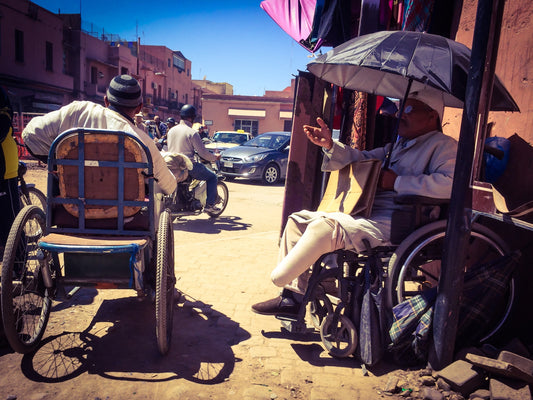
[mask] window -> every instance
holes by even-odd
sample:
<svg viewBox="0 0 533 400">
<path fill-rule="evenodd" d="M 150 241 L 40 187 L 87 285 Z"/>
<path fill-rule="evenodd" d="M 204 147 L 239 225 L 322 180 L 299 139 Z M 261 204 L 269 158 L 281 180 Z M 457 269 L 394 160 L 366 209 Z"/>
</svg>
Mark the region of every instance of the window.
<svg viewBox="0 0 533 400">
<path fill-rule="evenodd" d="M 97 84 L 97 68 L 93 66 L 92 68 L 91 66 L 91 84 Z"/>
<path fill-rule="evenodd" d="M 46 41 L 45 45 L 46 59 L 46 63 L 45 67 L 47 71 L 53 71 L 53 44 L 50 42 Z"/>
<path fill-rule="evenodd" d="M 292 120 L 284 120 L 284 126 L 283 130 L 287 132 L 291 132 L 292 126 Z"/>
<path fill-rule="evenodd" d="M 177 68 L 179 72 L 183 71 L 185 68 L 185 61 L 183 58 L 179 57 L 175 54 L 173 54 L 173 66 Z"/>
<path fill-rule="evenodd" d="M 24 34 L 23 32 L 19 30 L 15 30 L 15 60 L 18 62 L 24 62 Z"/>
<path fill-rule="evenodd" d="M 121 75 L 125 75 L 129 74 L 128 68 L 126 67 L 121 67 Z"/>
<path fill-rule="evenodd" d="M 258 121 L 256 120 L 235 120 L 234 125 L 234 129 L 237 130 L 243 130 L 243 131 L 251 133 L 254 137 L 258 135 Z"/>
<path fill-rule="evenodd" d="M 171 60 L 169 59 L 167 59 L 167 64 L 170 69 L 171 66 Z"/>
</svg>

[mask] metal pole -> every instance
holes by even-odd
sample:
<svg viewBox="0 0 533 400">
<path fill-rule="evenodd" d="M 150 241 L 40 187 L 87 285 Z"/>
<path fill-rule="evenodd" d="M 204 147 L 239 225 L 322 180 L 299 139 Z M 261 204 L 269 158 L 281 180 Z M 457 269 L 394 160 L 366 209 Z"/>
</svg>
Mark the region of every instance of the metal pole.
<svg viewBox="0 0 533 400">
<path fill-rule="evenodd" d="M 483 86 L 492 83 L 491 74 L 485 74 L 487 49 L 492 47 L 493 39 L 500 35 L 490 35 L 491 29 L 499 32 L 503 13 L 504 0 L 479 0 L 478 5 L 472 46 L 471 63 L 468 76 L 455 171 L 446 236 L 444 246 L 441 272 L 433 322 L 433 345 L 430 349 L 429 363 L 433 369 L 438 370 L 449 364 L 453 359 L 459 312 L 459 298 L 463 287 L 465 254 L 471 227 L 471 196 L 470 185 L 476 137 L 476 126 L 485 125 L 478 121 L 479 117 L 480 94 Z M 495 56 L 491 63 L 494 70 Z"/>
</svg>

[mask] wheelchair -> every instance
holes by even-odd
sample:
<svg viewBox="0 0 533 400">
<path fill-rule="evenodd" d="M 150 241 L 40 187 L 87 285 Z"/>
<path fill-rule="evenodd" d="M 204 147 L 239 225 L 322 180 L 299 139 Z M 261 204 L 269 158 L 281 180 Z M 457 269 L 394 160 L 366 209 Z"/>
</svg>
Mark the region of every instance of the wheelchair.
<svg viewBox="0 0 533 400">
<path fill-rule="evenodd" d="M 64 298 L 66 287 L 74 287 L 67 298 L 81 287 L 128 289 L 136 290 L 139 297 L 144 298 L 155 290 L 155 334 L 159 353 L 166 354 L 171 343 L 175 284 L 172 222 L 168 210 L 162 210 L 162 194 L 155 192 L 153 166 L 150 151 L 138 138 L 126 132 L 76 128 L 62 133 L 52 144 L 48 160 L 48 189 L 47 212 L 34 205 L 28 205 L 20 211 L 11 229 L 4 254 L 1 280 L 2 284 L 1 305 L 5 335 L 12 348 L 19 353 L 29 353 L 36 349 L 45 331 L 52 307 L 52 301 Z M 59 183 L 59 196 L 53 195 Z"/>
<path fill-rule="evenodd" d="M 447 201 L 418 196 L 397 196 L 395 202 L 408 206 L 409 210 L 401 210 L 392 217 L 391 245 L 371 248 L 366 241 L 366 251 L 359 253 L 344 249 L 322 255 L 312 266 L 307 288 L 297 316 L 277 315 L 284 329 L 292 333 L 303 333 L 318 329 L 323 345 L 330 355 L 340 358 L 356 355 L 358 348 L 358 334 L 365 268 L 369 268 L 371 281 L 380 283 L 382 295 L 382 328 L 390 323 L 392 307 L 438 285 L 447 222 L 445 218 Z M 496 233 L 473 220 L 464 269 L 469 271 L 483 264 L 497 261 L 510 252 L 508 246 Z M 477 339 L 480 343 L 488 340 L 500 330 L 510 314 L 515 295 L 515 284 L 512 276 L 504 293 L 501 307 L 494 309 L 481 334 Z M 436 219 L 429 218 L 427 211 L 439 206 L 440 214 Z M 309 318 L 311 325 L 306 324 Z"/>
</svg>

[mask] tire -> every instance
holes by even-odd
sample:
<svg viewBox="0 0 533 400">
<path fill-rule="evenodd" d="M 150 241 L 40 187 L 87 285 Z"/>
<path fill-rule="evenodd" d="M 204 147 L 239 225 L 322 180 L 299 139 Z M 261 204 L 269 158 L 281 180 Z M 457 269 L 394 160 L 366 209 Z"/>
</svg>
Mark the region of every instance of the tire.
<svg viewBox="0 0 533 400">
<path fill-rule="evenodd" d="M 164 211 L 160 217 L 159 227 L 157 235 L 156 276 L 156 335 L 159 352 L 163 355 L 167 354 L 170 347 L 173 327 L 173 321 L 175 280 L 174 267 L 174 247 L 172 223 L 170 215 L 168 211 Z"/>
<path fill-rule="evenodd" d="M 227 206 L 229 198 L 229 190 L 227 186 L 222 180 L 217 183 L 217 197 L 215 205 L 221 211 L 215 212 L 210 212 L 206 213 L 211 217 L 216 218 L 221 215 Z"/>
<path fill-rule="evenodd" d="M 46 211 L 47 199 L 45 195 L 38 189 L 34 187 L 30 186 L 31 187 L 27 187 L 27 194 L 20 192 L 20 197 L 22 206 L 32 205 L 36 205 L 44 211 Z"/>
<path fill-rule="evenodd" d="M 11 228 L 5 249 L 3 260 L 1 280 L 2 284 L 1 299 L 1 306 L 5 335 L 12 348 L 17 352 L 25 354 L 35 350 L 43 336 L 50 314 L 52 301 L 49 294 L 50 290 L 44 287 L 41 269 L 46 261 L 39 260 L 41 252 L 38 247 L 38 240 L 45 234 L 45 213 L 38 207 L 33 205 L 24 207 L 17 216 Z"/>
<path fill-rule="evenodd" d="M 262 180 L 265 184 L 269 185 L 273 185 L 280 181 L 280 169 L 276 164 L 272 163 L 271 163 L 264 168 L 262 176 Z"/>
<path fill-rule="evenodd" d="M 338 318 L 335 314 L 329 314 L 323 321 L 320 328 L 320 334 L 322 342 L 329 353 L 332 357 L 343 358 L 348 357 L 354 353 L 357 347 L 358 337 L 356 329 L 352 321 L 344 315 L 339 315 L 337 323 L 333 322 Z"/>
<path fill-rule="evenodd" d="M 409 298 L 418 294 L 422 291 L 437 286 L 440 274 L 440 266 L 446 229 L 446 221 L 437 221 L 422 227 L 407 237 L 396 250 L 389 261 L 389 274 L 390 280 L 387 286 L 387 293 L 389 304 L 393 306 Z M 499 236 L 489 229 L 475 222 L 472 226 L 468 247 L 465 269 L 471 266 L 496 260 L 509 252 L 507 245 Z M 514 301 L 515 291 L 514 279 L 511 277 L 506 295 L 505 305 L 495 313 L 485 334 L 479 341 L 482 342 L 493 336 L 503 325 L 509 316 Z"/>
</svg>

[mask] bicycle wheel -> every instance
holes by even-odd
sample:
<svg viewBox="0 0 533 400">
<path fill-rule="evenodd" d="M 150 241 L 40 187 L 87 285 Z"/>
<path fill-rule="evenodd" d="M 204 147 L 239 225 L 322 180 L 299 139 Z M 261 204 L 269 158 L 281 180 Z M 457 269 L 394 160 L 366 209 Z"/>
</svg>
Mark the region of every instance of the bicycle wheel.
<svg viewBox="0 0 533 400">
<path fill-rule="evenodd" d="M 26 188 L 27 193 L 20 191 L 20 195 L 21 201 L 23 206 L 32 205 L 36 205 L 44 211 L 46 211 L 47 199 L 45 195 L 38 189 L 32 186 Z"/>
<path fill-rule="evenodd" d="M 389 263 L 389 274 L 390 280 L 387 286 L 389 304 L 393 306 L 430 288 L 437 286 L 439 278 L 446 230 L 446 221 L 436 221 L 421 228 L 405 239 L 392 256 Z M 496 261 L 509 251 L 507 246 L 503 240 L 491 230 L 477 223 L 473 223 L 466 252 L 465 271 L 472 267 Z M 491 337 L 502 327 L 509 315 L 513 304 L 515 293 L 514 281 L 511 277 L 501 308 L 492 310 L 492 316 L 487 323 L 487 331 L 479 341 L 484 341 Z"/>
<path fill-rule="evenodd" d="M 47 261 L 43 261 L 42 253 L 38 246 L 38 241 L 43 235 L 45 231 L 45 216 L 43 210 L 36 206 L 25 206 L 17 216 L 10 231 L 6 246 L 3 260 L 1 282 L 2 282 L 1 305 L 5 334 L 11 347 L 16 351 L 24 354 L 33 351 L 39 343 L 45 331 L 51 309 L 51 299 L 49 290 L 45 288 L 42 275 L 42 269 Z"/>
<path fill-rule="evenodd" d="M 320 333 L 321 339 L 326 349 L 332 357 L 344 358 L 353 354 L 357 348 L 358 338 L 357 331 L 352 321 L 347 316 L 343 315 L 329 314 L 323 321 L 320 328 Z"/>
<path fill-rule="evenodd" d="M 165 211 L 161 214 L 157 236 L 156 287 L 156 335 L 158 347 L 161 354 L 164 355 L 168 352 L 170 346 L 172 333 L 174 292 L 175 285 L 174 264 L 174 248 L 172 223 L 169 211 Z"/>
<path fill-rule="evenodd" d="M 208 215 L 214 218 L 220 216 L 225 209 L 228 203 L 229 195 L 229 191 L 227 185 L 222 181 L 217 182 L 217 197 L 215 205 L 220 211 L 214 212 L 208 212 Z"/>
</svg>

